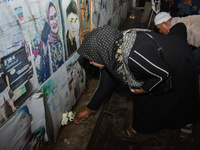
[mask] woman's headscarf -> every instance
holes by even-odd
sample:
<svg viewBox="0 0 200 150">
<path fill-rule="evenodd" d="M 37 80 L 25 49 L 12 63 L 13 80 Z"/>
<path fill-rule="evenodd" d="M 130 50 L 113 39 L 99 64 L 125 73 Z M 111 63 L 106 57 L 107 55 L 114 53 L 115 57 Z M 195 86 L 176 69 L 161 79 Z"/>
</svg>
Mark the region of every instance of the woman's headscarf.
<svg viewBox="0 0 200 150">
<path fill-rule="evenodd" d="M 115 55 L 116 51 L 114 51 L 114 47 L 115 43 L 118 39 L 122 38 L 123 36 L 122 32 L 121 32 L 117 29 L 107 25 L 97 28 L 90 32 L 85 35 L 82 45 L 80 47 L 77 52 L 83 57 L 84 57 L 90 60 L 99 64 L 105 65 L 109 70 L 112 70 L 113 68 L 113 64 L 114 66 L 116 62 L 115 59 Z"/>
<path fill-rule="evenodd" d="M 56 43 L 59 39 L 60 41 L 60 37 L 59 34 L 56 34 L 52 32 L 50 32 L 49 37 L 48 41 L 49 39 L 49 43 L 55 44 L 53 43 Z M 47 22 L 51 28 L 49 18 L 50 8 L 53 7 L 54 7 L 57 12 L 55 5 L 51 2 L 50 1 L 46 8 L 46 12 Z"/>
<path fill-rule="evenodd" d="M 130 71 L 127 65 L 127 61 L 128 57 L 136 38 L 138 30 L 139 31 L 146 31 L 150 32 L 150 30 L 146 29 L 133 29 L 125 31 L 123 33 L 119 31 L 119 30 L 109 26 L 105 25 L 105 26 L 98 28 L 95 29 L 89 33 L 85 36 L 82 44 L 78 50 L 77 52 L 83 57 L 84 57 L 99 64 L 105 65 L 105 67 L 109 70 L 111 74 L 119 80 L 130 86 L 139 87 L 144 83 L 141 81 L 136 81 L 135 78 Z"/>
</svg>

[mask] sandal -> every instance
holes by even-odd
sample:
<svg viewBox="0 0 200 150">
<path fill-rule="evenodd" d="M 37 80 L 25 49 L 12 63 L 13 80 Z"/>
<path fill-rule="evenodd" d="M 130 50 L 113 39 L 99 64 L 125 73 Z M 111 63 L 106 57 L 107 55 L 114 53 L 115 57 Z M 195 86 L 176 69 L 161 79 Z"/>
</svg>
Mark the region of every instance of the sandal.
<svg viewBox="0 0 200 150">
<path fill-rule="evenodd" d="M 189 124 L 187 125 L 182 128 L 181 128 L 179 136 L 179 140 L 182 142 L 192 141 L 192 124 Z"/>
<path fill-rule="evenodd" d="M 127 130 L 127 135 L 128 137 L 133 136 L 137 134 L 137 131 L 134 130 L 131 125 L 129 127 L 128 125 L 126 132 Z"/>
</svg>

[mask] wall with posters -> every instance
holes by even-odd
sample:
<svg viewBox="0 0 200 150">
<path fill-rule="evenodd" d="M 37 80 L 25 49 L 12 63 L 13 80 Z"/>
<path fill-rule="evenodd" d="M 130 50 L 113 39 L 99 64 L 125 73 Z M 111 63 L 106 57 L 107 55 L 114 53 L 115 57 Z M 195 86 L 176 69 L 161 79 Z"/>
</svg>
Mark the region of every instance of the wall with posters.
<svg viewBox="0 0 200 150">
<path fill-rule="evenodd" d="M 4 144 L 0 144 L 0 149 L 8 149 L 14 147 L 18 149 L 28 148 L 32 149 L 35 146 L 41 145 L 41 141 L 47 141 L 51 139 L 50 135 L 53 135 L 53 140 L 56 140 L 59 129 L 61 125 L 62 113 L 66 111 L 70 111 L 84 90 L 86 83 L 86 75 L 85 71 L 78 62 L 79 56 L 75 51 L 79 48 L 86 33 L 91 31 L 95 28 L 108 24 L 117 28 L 122 24 L 132 6 L 132 0 L 41 0 L 0 0 L 0 90 L 0 137 Z M 47 134 L 43 131 L 47 131 L 46 123 L 47 119 L 52 125 L 51 133 Z M 22 112 L 22 116 L 27 116 L 29 124 L 18 121 Z M 15 131 L 10 126 L 20 127 L 23 132 L 19 132 L 13 137 Z M 13 140 L 12 145 L 6 145 L 9 140 Z M 39 137 L 40 141 L 34 141 L 34 136 Z M 45 113 L 44 108 L 48 110 L 48 115 Z M 29 139 L 23 139 L 29 135 Z M 41 123 L 36 124 L 36 120 Z"/>
</svg>

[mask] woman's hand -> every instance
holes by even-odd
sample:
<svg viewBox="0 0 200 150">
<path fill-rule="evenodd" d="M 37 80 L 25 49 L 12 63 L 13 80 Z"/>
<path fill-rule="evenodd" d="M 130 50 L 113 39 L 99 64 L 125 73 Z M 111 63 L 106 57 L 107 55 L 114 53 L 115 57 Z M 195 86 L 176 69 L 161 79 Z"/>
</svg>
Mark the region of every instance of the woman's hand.
<svg viewBox="0 0 200 150">
<path fill-rule="evenodd" d="M 79 112 L 74 122 L 76 124 L 80 124 L 81 123 L 86 119 L 93 113 L 86 110 L 82 110 L 84 111 Z"/>
<path fill-rule="evenodd" d="M 132 93 L 139 94 L 146 93 L 148 92 L 144 91 L 141 87 L 140 89 L 134 89 L 134 92 Z"/>
</svg>

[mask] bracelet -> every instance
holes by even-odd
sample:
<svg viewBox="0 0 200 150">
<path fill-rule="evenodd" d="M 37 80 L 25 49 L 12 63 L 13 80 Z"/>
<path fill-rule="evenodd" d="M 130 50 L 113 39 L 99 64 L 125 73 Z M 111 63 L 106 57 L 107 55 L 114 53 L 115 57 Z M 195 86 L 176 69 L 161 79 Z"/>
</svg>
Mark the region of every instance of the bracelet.
<svg viewBox="0 0 200 150">
<path fill-rule="evenodd" d="M 84 111 L 85 110 L 91 113 L 95 113 L 96 111 L 95 110 L 91 110 L 86 107 L 85 107 Z"/>
<path fill-rule="evenodd" d="M 140 88 L 142 92 L 147 93 L 144 89 L 143 91 L 143 88 Z"/>
</svg>

